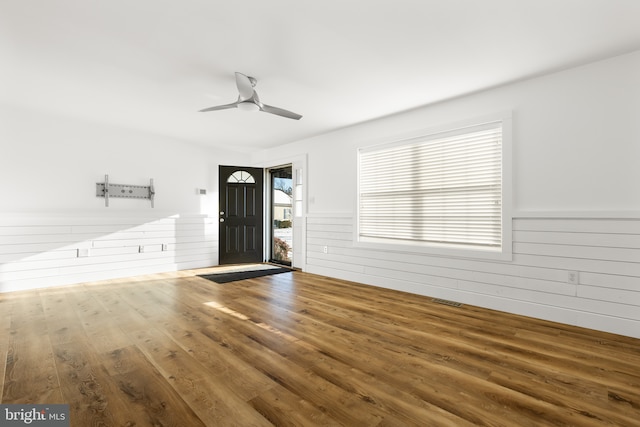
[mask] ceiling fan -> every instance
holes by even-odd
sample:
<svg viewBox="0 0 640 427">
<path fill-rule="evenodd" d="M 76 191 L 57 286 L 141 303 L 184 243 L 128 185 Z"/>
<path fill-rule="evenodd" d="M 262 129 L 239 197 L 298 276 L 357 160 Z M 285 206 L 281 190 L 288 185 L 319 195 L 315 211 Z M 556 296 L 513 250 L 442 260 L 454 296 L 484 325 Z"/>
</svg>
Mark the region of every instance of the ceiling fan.
<svg viewBox="0 0 640 427">
<path fill-rule="evenodd" d="M 261 111 L 273 114 L 292 119 L 299 120 L 302 116 L 298 114 L 279 108 L 264 104 L 260 101 L 257 93 L 254 89 L 257 82 L 255 78 L 247 76 L 236 71 L 235 75 L 237 88 L 239 93 L 238 100 L 233 103 L 206 108 L 198 111 L 204 112 L 236 108 L 248 111 Z"/>
</svg>

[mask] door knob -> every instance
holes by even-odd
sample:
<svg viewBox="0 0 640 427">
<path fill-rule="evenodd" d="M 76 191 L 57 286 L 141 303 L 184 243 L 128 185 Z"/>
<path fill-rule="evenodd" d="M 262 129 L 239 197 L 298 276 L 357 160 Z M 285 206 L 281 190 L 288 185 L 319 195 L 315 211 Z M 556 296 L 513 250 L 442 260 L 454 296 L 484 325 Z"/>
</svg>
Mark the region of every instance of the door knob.
<svg viewBox="0 0 640 427">
<path fill-rule="evenodd" d="M 224 218 L 220 218 L 219 222 L 220 221 L 222 223 L 226 220 Z"/>
</svg>

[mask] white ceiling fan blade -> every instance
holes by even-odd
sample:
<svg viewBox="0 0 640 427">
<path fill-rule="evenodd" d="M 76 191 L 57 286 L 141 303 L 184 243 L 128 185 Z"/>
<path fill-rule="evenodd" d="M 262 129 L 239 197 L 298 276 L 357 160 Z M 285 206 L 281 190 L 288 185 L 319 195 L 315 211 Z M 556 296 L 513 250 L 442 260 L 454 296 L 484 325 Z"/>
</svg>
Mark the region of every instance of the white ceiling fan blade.
<svg viewBox="0 0 640 427">
<path fill-rule="evenodd" d="M 276 107 L 271 106 L 264 104 L 262 104 L 261 109 L 262 111 L 273 114 L 292 119 L 297 120 L 299 120 L 303 116 L 296 113 Z"/>
<path fill-rule="evenodd" d="M 200 112 L 204 112 L 220 110 L 235 108 L 237 108 L 238 102 L 234 102 L 234 103 L 216 106 L 211 107 L 200 110 L 198 111 Z"/>
<path fill-rule="evenodd" d="M 250 99 L 254 95 L 254 91 L 253 87 L 254 85 L 249 77 L 241 73 L 237 72 L 235 74 L 236 80 L 236 84 L 239 92 L 240 100 L 242 101 Z"/>
</svg>

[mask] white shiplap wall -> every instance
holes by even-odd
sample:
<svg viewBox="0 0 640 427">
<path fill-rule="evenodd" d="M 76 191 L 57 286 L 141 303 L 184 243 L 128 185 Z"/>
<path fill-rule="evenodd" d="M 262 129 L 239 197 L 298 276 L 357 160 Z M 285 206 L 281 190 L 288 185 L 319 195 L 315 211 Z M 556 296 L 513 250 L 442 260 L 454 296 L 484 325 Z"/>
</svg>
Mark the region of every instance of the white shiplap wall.
<svg viewBox="0 0 640 427">
<path fill-rule="evenodd" d="M 440 257 L 366 249 L 353 246 L 353 217 L 343 214 L 310 215 L 307 219 L 307 271 L 348 280 L 486 307 L 640 338 L 640 219 L 626 218 L 613 219 L 595 218 L 517 218 L 513 220 L 513 260 L 508 262 Z M 579 271 L 579 280 L 577 284 L 568 283 L 568 271 Z M 327 254 L 322 250 L 327 246 Z"/>
<path fill-rule="evenodd" d="M 28 216 L 13 216 L 0 218 L 0 292 L 30 289 L 176 270 L 203 267 L 217 264 L 217 221 L 205 215 L 129 216 L 123 215 L 104 217 L 92 215 Z M 89 256 L 78 256 L 79 250 L 89 250 Z"/>
</svg>

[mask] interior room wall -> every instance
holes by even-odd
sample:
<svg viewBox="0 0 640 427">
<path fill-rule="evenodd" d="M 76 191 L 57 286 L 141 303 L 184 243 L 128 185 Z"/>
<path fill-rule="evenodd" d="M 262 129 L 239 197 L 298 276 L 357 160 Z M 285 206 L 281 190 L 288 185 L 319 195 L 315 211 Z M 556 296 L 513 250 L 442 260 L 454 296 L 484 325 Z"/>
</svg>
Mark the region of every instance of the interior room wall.
<svg viewBox="0 0 640 427">
<path fill-rule="evenodd" d="M 262 161 L 283 152 L 308 156 L 307 186 L 306 271 L 572 324 L 640 337 L 640 120 L 640 50 L 629 54 L 517 82 L 361 124 L 256 154 Z M 513 261 L 504 262 L 432 256 L 365 249 L 354 246 L 357 180 L 357 149 L 415 134 L 421 130 L 504 111 L 513 113 Z M 577 273 L 577 282 L 569 283 L 569 273 Z"/>
<path fill-rule="evenodd" d="M 211 149 L 186 142 L 132 130 L 77 120 L 13 106 L 1 106 L 0 114 L 0 291 L 24 289 L 213 265 L 217 263 L 217 165 L 237 162 L 245 156 L 231 151 Z M 96 197 L 96 183 L 104 182 L 107 173 L 110 183 L 147 186 L 153 177 L 155 193 L 154 208 L 149 200 L 112 198 L 106 208 L 104 198 Z M 207 195 L 200 195 L 197 189 L 207 189 Z"/>
</svg>

